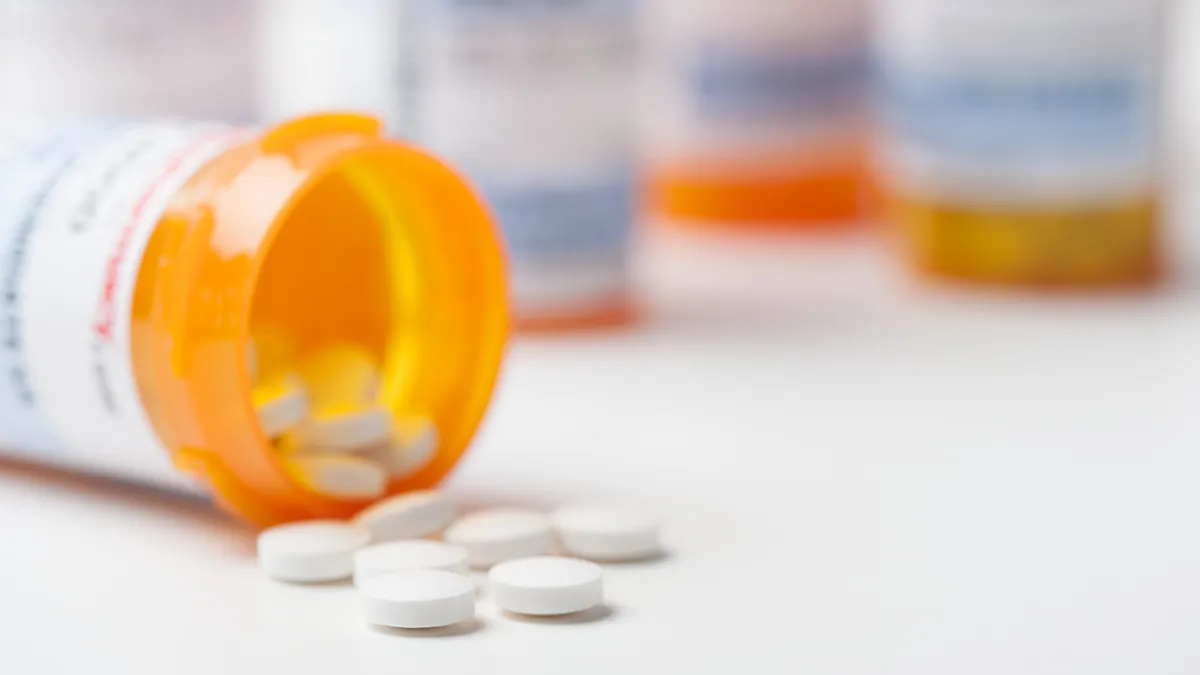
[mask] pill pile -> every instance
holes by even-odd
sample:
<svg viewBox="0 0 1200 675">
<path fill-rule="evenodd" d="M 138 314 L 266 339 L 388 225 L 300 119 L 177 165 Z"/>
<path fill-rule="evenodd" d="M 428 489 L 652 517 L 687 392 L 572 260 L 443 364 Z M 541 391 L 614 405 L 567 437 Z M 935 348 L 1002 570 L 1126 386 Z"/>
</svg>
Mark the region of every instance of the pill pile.
<svg viewBox="0 0 1200 675">
<path fill-rule="evenodd" d="M 630 508 L 601 504 L 568 505 L 548 515 L 534 510 L 513 508 L 490 508 L 460 516 L 453 502 L 437 491 L 420 491 L 387 498 L 361 512 L 353 521 L 307 521 L 266 529 L 257 539 L 260 569 L 275 580 L 305 584 L 334 582 L 353 579 L 367 623 L 392 628 L 419 630 L 450 626 L 474 619 L 479 592 L 469 572 L 487 570 L 486 596 L 495 607 L 510 614 L 543 617 L 570 616 L 604 605 L 603 569 L 597 562 L 623 562 L 650 559 L 661 553 L 658 523 Z"/>
<path fill-rule="evenodd" d="M 254 385 L 253 401 L 263 433 L 274 443 L 287 471 L 298 484 L 323 495 L 350 500 L 373 500 L 383 496 L 391 479 L 403 478 L 423 469 L 435 456 L 439 442 L 437 428 L 429 418 L 420 415 L 398 416 L 380 401 L 382 374 L 370 351 L 349 343 L 327 347 L 297 360 L 288 343 L 278 332 L 258 331 L 248 349 L 247 362 Z"/>
</svg>

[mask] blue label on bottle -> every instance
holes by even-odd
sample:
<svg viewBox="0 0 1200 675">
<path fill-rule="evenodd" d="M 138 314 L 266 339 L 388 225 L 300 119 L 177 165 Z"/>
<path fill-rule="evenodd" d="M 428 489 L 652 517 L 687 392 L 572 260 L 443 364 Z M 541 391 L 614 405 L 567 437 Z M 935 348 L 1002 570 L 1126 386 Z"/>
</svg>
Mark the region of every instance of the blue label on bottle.
<svg viewBox="0 0 1200 675">
<path fill-rule="evenodd" d="M 478 179 L 481 190 L 501 226 L 511 258 L 518 263 L 585 255 L 625 252 L 629 244 L 630 228 L 634 218 L 634 185 L 631 171 L 619 171 L 587 180 L 569 181 L 514 181 L 497 176 L 485 176 Z"/>
<path fill-rule="evenodd" d="M 828 116 L 848 111 L 862 104 L 868 90 L 869 64 L 865 49 L 854 43 L 826 51 L 802 50 L 793 51 L 747 50 L 719 44 L 698 44 L 686 68 L 692 105 L 703 120 L 715 121 L 764 122 L 801 117 Z"/>
<path fill-rule="evenodd" d="M 892 136 L 937 155 L 976 158 L 1036 160 L 1078 156 L 1142 156 L 1153 150 L 1158 122 L 1158 86 L 1150 77 L 1136 72 L 1103 72 L 1072 76 L 1029 73 L 1019 77 L 884 69 L 879 76 L 883 122 Z"/>
</svg>

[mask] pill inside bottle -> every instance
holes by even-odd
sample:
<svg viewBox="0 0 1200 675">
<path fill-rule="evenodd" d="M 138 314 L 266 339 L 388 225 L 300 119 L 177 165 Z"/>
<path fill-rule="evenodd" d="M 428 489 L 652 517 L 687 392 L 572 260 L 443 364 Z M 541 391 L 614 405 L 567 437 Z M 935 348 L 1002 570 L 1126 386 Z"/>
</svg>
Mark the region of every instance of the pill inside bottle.
<svg viewBox="0 0 1200 675">
<path fill-rule="evenodd" d="M 363 192 L 353 174 L 329 176 L 301 201 L 267 246 L 254 288 L 250 312 L 250 351 L 256 362 L 247 364 L 264 441 L 286 437 L 275 444 L 276 454 L 293 486 L 316 497 L 353 509 L 424 480 L 420 471 L 436 461 L 415 465 L 411 472 L 398 473 L 374 456 L 381 445 L 389 444 L 396 430 L 419 418 L 433 428 L 439 439 L 456 432 L 441 428 L 447 416 L 430 413 L 430 400 L 452 409 L 448 386 L 465 365 L 444 363 L 441 351 L 432 348 L 431 339 L 455 339 L 425 314 L 429 309 L 411 302 L 418 287 L 431 281 L 421 276 L 425 266 L 393 223 L 380 223 L 378 195 Z M 264 388 L 277 387 L 279 380 L 298 384 L 309 404 L 302 415 L 280 429 L 277 399 L 260 395 Z M 266 371 L 256 378 L 252 365 Z"/>
</svg>

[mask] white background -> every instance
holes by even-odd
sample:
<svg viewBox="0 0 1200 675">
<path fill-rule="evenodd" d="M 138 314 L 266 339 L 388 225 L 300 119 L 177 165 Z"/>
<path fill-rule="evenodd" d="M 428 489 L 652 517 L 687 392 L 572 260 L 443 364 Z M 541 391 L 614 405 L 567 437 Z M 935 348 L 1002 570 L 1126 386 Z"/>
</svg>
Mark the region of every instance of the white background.
<svg viewBox="0 0 1200 675">
<path fill-rule="evenodd" d="M 729 242 L 650 237 L 641 262 L 652 316 L 635 332 L 524 341 L 515 347 L 488 426 L 449 488 L 467 502 L 541 505 L 590 495 L 636 502 L 661 515 L 672 554 L 660 563 L 609 568 L 610 612 L 581 623 L 528 623 L 498 616 L 484 605 L 479 624 L 462 633 L 421 637 L 380 632 L 363 625 L 349 587 L 294 588 L 266 581 L 254 569 L 252 536 L 205 506 L 122 486 L 0 464 L 0 672 L 161 674 L 640 673 L 971 675 L 1193 675 L 1200 671 L 1200 285 L 1196 207 L 1182 203 L 1173 236 L 1175 257 L 1187 263 L 1168 288 L 1151 297 L 1039 299 L 918 286 L 878 240 Z M 1195 191 L 1194 145 L 1185 145 L 1182 187 Z"/>
</svg>

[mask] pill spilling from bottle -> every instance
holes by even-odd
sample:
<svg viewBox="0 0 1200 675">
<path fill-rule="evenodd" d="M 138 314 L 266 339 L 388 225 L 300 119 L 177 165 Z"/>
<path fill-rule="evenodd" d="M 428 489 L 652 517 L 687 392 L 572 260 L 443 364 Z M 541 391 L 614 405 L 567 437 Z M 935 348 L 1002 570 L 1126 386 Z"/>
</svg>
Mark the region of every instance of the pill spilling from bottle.
<svg viewBox="0 0 1200 675">
<path fill-rule="evenodd" d="M 422 414 L 407 414 L 388 403 L 384 370 L 372 352 L 354 344 L 333 344 L 301 354 L 289 341 L 286 332 L 272 327 L 256 333 L 246 351 L 247 372 L 254 385 L 253 399 L 262 434 L 272 443 L 279 463 L 297 485 L 318 495 L 365 504 L 353 519 L 299 522 L 266 529 L 258 538 L 259 567 L 268 577 L 290 584 L 334 584 L 352 580 L 366 623 L 391 629 L 419 631 L 465 625 L 475 618 L 480 600 L 503 615 L 547 618 L 579 615 L 605 606 L 604 571 L 600 564 L 654 559 L 662 550 L 656 521 L 625 506 L 592 503 L 570 504 L 548 513 L 529 508 L 495 507 L 463 513 L 450 498 L 432 489 L 385 496 L 396 483 L 424 469 L 437 457 L 440 435 L 434 420 Z M 471 573 L 487 574 L 481 591 Z"/>
<path fill-rule="evenodd" d="M 625 506 L 597 504 L 567 505 L 550 514 L 523 508 L 490 508 L 458 515 L 458 508 L 444 495 L 432 490 L 394 496 L 375 503 L 351 521 L 310 521 L 269 528 L 258 536 L 259 569 L 275 580 L 293 584 L 338 583 L 352 578 L 366 623 L 393 629 L 424 630 L 465 625 L 474 619 L 479 607 L 493 608 L 501 615 L 549 618 L 581 615 L 605 607 L 604 570 L 600 564 L 652 560 L 662 555 L 658 524 L 646 515 Z M 486 583 L 480 590 L 471 576 L 471 570 L 488 570 Z"/>
<path fill-rule="evenodd" d="M 383 376 L 370 352 L 350 343 L 323 348 L 302 359 L 295 358 L 285 336 L 275 328 L 257 335 L 247 350 L 248 370 L 254 382 L 254 402 L 262 432 L 273 441 L 285 469 L 301 487 L 323 495 L 346 500 L 376 500 L 384 495 L 392 479 L 403 479 L 423 469 L 437 455 L 438 430 L 432 421 L 421 415 L 399 416 L 381 402 Z M 273 364 L 271 369 L 262 367 L 263 362 Z"/>
</svg>

